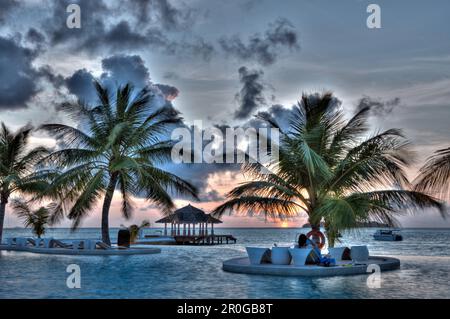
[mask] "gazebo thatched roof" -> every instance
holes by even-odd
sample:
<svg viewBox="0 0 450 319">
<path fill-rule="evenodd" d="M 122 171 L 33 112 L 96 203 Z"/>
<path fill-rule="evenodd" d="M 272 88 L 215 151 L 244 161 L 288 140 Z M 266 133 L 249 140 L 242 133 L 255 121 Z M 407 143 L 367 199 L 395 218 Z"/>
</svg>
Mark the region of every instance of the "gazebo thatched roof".
<svg viewBox="0 0 450 319">
<path fill-rule="evenodd" d="M 186 224 L 211 223 L 215 224 L 222 223 L 222 221 L 210 215 L 205 213 L 204 211 L 189 204 L 186 206 L 177 210 L 172 214 L 161 219 L 156 221 L 155 223 L 173 223 L 171 222 Z"/>
</svg>

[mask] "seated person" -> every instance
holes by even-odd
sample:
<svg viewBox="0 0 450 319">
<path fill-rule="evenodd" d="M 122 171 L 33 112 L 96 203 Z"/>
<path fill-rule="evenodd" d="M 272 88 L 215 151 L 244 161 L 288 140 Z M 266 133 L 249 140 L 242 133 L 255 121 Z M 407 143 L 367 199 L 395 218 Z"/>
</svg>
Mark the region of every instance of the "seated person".
<svg viewBox="0 0 450 319">
<path fill-rule="evenodd" d="M 321 251 L 320 249 L 315 242 L 307 238 L 308 237 L 304 234 L 300 234 L 298 241 L 298 247 L 301 248 L 310 248 L 314 250 L 319 258 L 321 257 Z"/>
</svg>

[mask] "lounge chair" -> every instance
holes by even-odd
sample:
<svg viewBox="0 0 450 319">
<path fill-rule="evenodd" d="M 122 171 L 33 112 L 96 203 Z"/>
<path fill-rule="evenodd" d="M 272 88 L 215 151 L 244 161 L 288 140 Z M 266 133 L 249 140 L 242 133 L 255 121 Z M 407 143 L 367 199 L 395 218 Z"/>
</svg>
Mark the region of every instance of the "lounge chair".
<svg viewBox="0 0 450 319">
<path fill-rule="evenodd" d="M 320 258 L 317 254 L 315 250 L 310 248 L 291 248 L 290 247 L 289 252 L 291 255 L 293 260 L 293 264 L 297 266 L 303 266 L 307 264 L 308 263 L 318 263 L 320 260 Z"/>
<path fill-rule="evenodd" d="M 336 247 L 332 248 L 328 248 L 328 252 L 331 258 L 333 258 L 337 261 L 342 261 L 343 254 L 345 250 L 348 247 Z"/>
<path fill-rule="evenodd" d="M 16 238 L 7 238 L 6 241 L 7 241 L 7 245 L 10 246 L 16 245 Z"/>
<path fill-rule="evenodd" d="M 37 238 L 36 237 L 34 246 L 36 247 L 40 247 L 42 242 L 43 245 L 44 240 L 41 238 Z"/>
<path fill-rule="evenodd" d="M 102 249 L 108 250 L 106 249 L 111 249 L 111 247 L 105 243 L 101 241 L 97 241 L 95 245 L 95 247 L 98 246 Z"/>
<path fill-rule="evenodd" d="M 291 262 L 291 256 L 289 252 L 289 247 L 273 247 L 271 251 L 271 260 L 272 264 L 281 265 L 289 265 Z"/>
<path fill-rule="evenodd" d="M 34 239 L 25 237 L 20 237 L 15 239 L 16 246 L 21 247 L 25 247 L 29 246 L 29 244 L 35 245 L 35 243 Z"/>
<path fill-rule="evenodd" d="M 270 249 L 266 248 L 250 247 L 246 247 L 246 250 L 251 264 L 260 264 L 264 262 L 269 262 L 271 253 Z"/>
<path fill-rule="evenodd" d="M 369 258 L 369 251 L 367 246 L 352 246 L 351 249 L 351 257 L 354 262 L 367 262 Z"/>
</svg>

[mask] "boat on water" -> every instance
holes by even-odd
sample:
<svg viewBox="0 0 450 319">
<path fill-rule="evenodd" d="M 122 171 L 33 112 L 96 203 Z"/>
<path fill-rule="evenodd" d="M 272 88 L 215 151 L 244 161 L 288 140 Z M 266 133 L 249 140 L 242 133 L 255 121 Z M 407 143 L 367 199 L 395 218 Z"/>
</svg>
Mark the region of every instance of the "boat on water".
<svg viewBox="0 0 450 319">
<path fill-rule="evenodd" d="M 375 240 L 384 241 L 401 241 L 403 240 L 403 236 L 400 234 L 398 233 L 401 231 L 397 230 L 377 230 L 374 234 L 373 236 Z"/>
</svg>

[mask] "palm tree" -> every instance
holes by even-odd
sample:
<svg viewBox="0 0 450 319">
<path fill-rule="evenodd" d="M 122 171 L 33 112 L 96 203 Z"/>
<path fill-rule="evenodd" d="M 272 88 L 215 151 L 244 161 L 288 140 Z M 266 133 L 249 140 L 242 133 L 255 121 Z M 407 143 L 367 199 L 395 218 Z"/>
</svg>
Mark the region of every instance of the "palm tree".
<svg viewBox="0 0 450 319">
<path fill-rule="evenodd" d="M 426 164 L 420 169 L 419 174 L 415 181 L 416 190 L 427 192 L 434 194 L 438 197 L 442 197 L 444 199 L 450 197 L 450 146 L 449 148 L 437 150 L 433 155 L 428 158 Z"/>
<path fill-rule="evenodd" d="M 14 132 L 7 128 L 4 123 L 1 123 L 0 134 L 0 243 L 1 241 L 6 207 L 8 203 L 10 196 L 15 193 L 36 194 L 43 190 L 47 185 L 41 173 L 35 171 L 35 166 L 44 156 L 48 154 L 48 150 L 43 147 L 30 148 L 29 143 L 29 139 L 32 131 L 32 127 L 28 125 L 21 128 Z"/>
<path fill-rule="evenodd" d="M 418 208 L 429 206 L 439 208 L 443 213 L 443 205 L 435 199 L 419 192 L 408 190 L 410 186 L 404 170 L 411 163 L 412 155 L 408 148 L 408 143 L 398 129 L 392 129 L 367 137 L 369 108 L 364 108 L 357 112 L 350 120 L 346 121 L 343 113 L 331 92 L 320 95 L 303 95 L 301 101 L 294 107 L 288 130 L 282 130 L 276 121 L 268 115 L 258 116 L 271 126 L 280 128 L 279 160 L 271 165 L 273 174 L 263 174 L 264 170 L 261 163 L 244 163 L 243 170 L 252 181 L 243 183 L 229 192 L 227 201 L 213 210 L 216 216 L 235 210 L 248 213 L 262 213 L 273 218 L 288 218 L 303 213 L 307 213 L 312 229 L 317 231 L 324 220 L 328 244 L 333 247 L 340 231 L 357 226 L 358 222 L 373 220 L 392 225 L 396 224 L 396 215 Z"/>
<path fill-rule="evenodd" d="M 197 189 L 186 181 L 156 166 L 169 161 L 173 143 L 165 139 L 165 135 L 171 125 L 182 123 L 178 113 L 171 107 L 154 108 L 151 104 L 153 96 L 147 87 L 135 93 L 130 84 L 118 88 L 113 99 L 108 89 L 95 81 L 95 86 L 100 104 L 92 108 L 81 103 L 65 103 L 63 107 L 79 124 L 82 129 L 62 124 L 51 124 L 41 125 L 42 129 L 54 134 L 65 144 L 65 148 L 55 151 L 46 158 L 46 162 L 61 168 L 61 174 L 53 182 L 47 193 L 62 203 L 64 207 L 68 207 L 68 218 L 73 220 L 72 229 L 77 228 L 84 217 L 88 215 L 98 201 L 103 197 L 101 228 L 103 242 L 110 245 L 109 228 L 109 212 L 115 189 L 121 193 L 121 213 L 126 218 L 130 218 L 133 208 L 132 196 L 144 197 L 153 202 L 166 214 L 170 213 L 174 205 L 170 193 L 197 197 Z"/>
<path fill-rule="evenodd" d="M 44 206 L 37 208 L 39 209 L 33 210 L 28 204 L 28 203 L 22 200 L 15 199 L 12 203 L 12 207 L 16 215 L 21 219 L 22 219 L 25 227 L 31 227 L 34 234 L 39 238 L 46 233 L 46 225 L 51 225 L 53 221 L 51 217 L 55 207 L 54 202 L 45 207 Z"/>
</svg>

